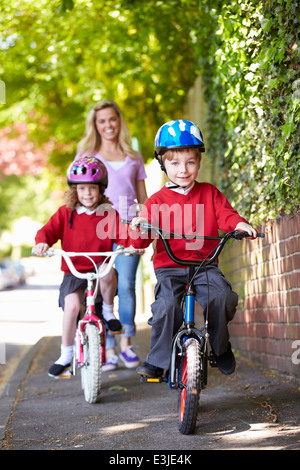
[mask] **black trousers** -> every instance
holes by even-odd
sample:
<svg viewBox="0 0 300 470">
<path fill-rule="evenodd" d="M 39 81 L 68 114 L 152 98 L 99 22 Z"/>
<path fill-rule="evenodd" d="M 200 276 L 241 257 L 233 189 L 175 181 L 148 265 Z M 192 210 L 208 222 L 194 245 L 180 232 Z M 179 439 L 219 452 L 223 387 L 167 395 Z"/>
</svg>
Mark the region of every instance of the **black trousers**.
<svg viewBox="0 0 300 470">
<path fill-rule="evenodd" d="M 150 351 L 147 357 L 147 361 L 151 364 L 165 369 L 169 369 L 170 350 L 173 337 L 183 323 L 183 315 L 181 307 L 181 303 L 182 299 L 188 279 L 189 268 L 161 268 L 154 271 L 157 278 L 157 283 L 155 287 L 155 302 L 151 305 L 152 315 L 148 322 L 152 326 Z M 194 285 L 196 293 L 196 301 L 204 308 L 204 313 L 208 312 L 208 331 L 210 335 L 210 343 L 212 348 L 216 355 L 224 353 L 227 349 L 229 339 L 228 322 L 232 320 L 235 314 L 238 301 L 238 296 L 232 289 L 230 284 L 223 275 L 216 265 L 211 265 L 206 267 L 206 271 L 202 269 L 196 272 L 194 279 Z M 209 301 L 208 298 L 208 286 L 209 288 Z"/>
</svg>

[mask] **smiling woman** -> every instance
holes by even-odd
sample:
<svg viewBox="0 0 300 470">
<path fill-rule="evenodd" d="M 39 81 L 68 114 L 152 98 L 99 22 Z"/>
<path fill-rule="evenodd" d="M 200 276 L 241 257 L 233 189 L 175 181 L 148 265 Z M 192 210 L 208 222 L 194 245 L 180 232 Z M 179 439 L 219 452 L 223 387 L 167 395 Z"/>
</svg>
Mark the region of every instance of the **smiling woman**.
<svg viewBox="0 0 300 470">
<path fill-rule="evenodd" d="M 113 204 L 114 208 L 118 211 L 122 218 L 128 220 L 136 216 L 139 204 L 144 204 L 147 198 L 145 182 L 146 175 L 142 156 L 132 149 L 129 131 L 122 113 L 118 105 L 113 100 L 104 100 L 97 103 L 90 112 L 87 119 L 85 134 L 78 145 L 77 159 L 86 154 L 91 155 L 99 160 L 106 166 L 108 175 L 108 184 L 105 194 Z M 132 349 L 131 339 L 135 334 L 135 310 L 136 306 L 135 293 L 135 283 L 136 273 L 139 261 L 139 254 L 128 257 L 118 257 L 115 267 L 118 273 L 119 314 L 121 322 L 124 326 L 125 332 L 120 341 L 120 358 L 127 368 L 136 367 L 140 362 L 138 357 Z M 106 352 L 107 362 L 103 367 L 103 371 L 116 369 L 118 365 L 118 357 L 115 350 L 116 342 L 114 337 L 107 335 L 107 348 Z"/>
</svg>

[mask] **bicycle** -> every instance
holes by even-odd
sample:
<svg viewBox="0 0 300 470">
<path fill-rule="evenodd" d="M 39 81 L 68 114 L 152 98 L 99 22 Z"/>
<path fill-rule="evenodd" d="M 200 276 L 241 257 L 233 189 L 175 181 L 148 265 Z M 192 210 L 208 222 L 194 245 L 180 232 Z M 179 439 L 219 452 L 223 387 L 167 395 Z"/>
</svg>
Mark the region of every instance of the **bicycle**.
<svg viewBox="0 0 300 470">
<path fill-rule="evenodd" d="M 189 266 L 189 280 L 185 294 L 183 313 L 183 325 L 173 338 L 170 355 L 170 363 L 169 370 L 160 378 L 151 378 L 141 375 L 140 382 L 155 382 L 159 383 L 166 382 L 170 388 L 178 391 L 178 431 L 183 434 L 193 434 L 195 429 L 198 411 L 198 404 L 201 390 L 206 388 L 208 381 L 208 363 L 212 367 L 217 367 L 214 355 L 209 345 L 208 320 L 209 311 L 207 312 L 203 328 L 195 328 L 195 293 L 193 285 L 193 278 L 196 269 L 204 268 L 215 261 L 218 257 L 229 239 L 241 239 L 249 237 L 249 233 L 235 230 L 226 234 L 222 237 L 188 236 L 175 234 L 143 222 L 137 225 L 144 231 L 153 231 L 159 236 L 168 255 L 173 262 L 183 266 Z M 180 237 L 188 241 L 191 239 L 218 240 L 219 242 L 215 248 L 204 260 L 186 260 L 180 259 L 173 253 L 168 241 L 168 237 Z M 257 236 L 263 238 L 264 233 L 258 233 Z M 129 220 L 123 222 L 130 224 Z"/>
<path fill-rule="evenodd" d="M 135 249 L 118 246 L 115 251 L 99 252 L 66 252 L 62 249 L 50 248 L 43 255 L 48 256 L 59 255 L 63 256 L 72 274 L 80 279 L 87 279 L 87 284 L 85 301 L 86 307 L 83 316 L 78 322 L 75 337 L 75 343 L 72 368 L 67 372 L 62 374 L 57 378 L 69 378 L 76 375 L 77 368 L 81 370 L 81 385 L 84 392 L 84 396 L 86 401 L 91 404 L 96 403 L 100 400 L 101 384 L 101 368 L 106 359 L 105 354 L 105 345 L 106 331 L 103 319 L 96 315 L 95 301 L 98 290 L 99 279 L 103 278 L 110 272 L 117 257 L 120 255 L 130 256 L 136 252 Z M 95 268 L 94 272 L 81 273 L 77 271 L 72 262 L 70 257 L 83 256 L 88 258 Z M 106 266 L 102 271 L 97 269 L 97 266 L 91 256 L 105 256 L 102 266 L 109 260 Z M 31 254 L 35 254 L 33 249 Z"/>
</svg>

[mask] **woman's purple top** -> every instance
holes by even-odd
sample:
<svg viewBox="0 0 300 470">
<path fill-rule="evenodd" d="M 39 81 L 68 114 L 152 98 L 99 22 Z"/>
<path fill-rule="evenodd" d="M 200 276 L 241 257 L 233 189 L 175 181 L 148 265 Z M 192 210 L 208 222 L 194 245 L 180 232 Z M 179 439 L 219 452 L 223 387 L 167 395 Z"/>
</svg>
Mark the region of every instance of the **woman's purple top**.
<svg viewBox="0 0 300 470">
<path fill-rule="evenodd" d="M 137 203 L 136 184 L 136 180 L 143 180 L 147 177 L 142 156 L 138 153 L 136 159 L 132 159 L 127 155 L 124 162 L 118 162 L 123 164 L 118 168 L 113 168 L 114 162 L 105 161 L 107 160 L 98 153 L 93 154 L 93 156 L 101 161 L 106 166 L 108 174 L 108 186 L 105 192 L 105 194 L 112 203 L 114 208 L 118 211 L 121 217 L 130 219 L 136 216 L 136 208 L 135 204 Z"/>
</svg>

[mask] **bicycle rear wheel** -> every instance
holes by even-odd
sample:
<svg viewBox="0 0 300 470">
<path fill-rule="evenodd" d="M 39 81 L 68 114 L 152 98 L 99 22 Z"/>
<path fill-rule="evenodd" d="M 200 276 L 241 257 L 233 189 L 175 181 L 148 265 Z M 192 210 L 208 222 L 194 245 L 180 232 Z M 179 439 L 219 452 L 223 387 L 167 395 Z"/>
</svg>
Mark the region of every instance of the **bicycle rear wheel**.
<svg viewBox="0 0 300 470">
<path fill-rule="evenodd" d="M 197 339 L 192 338 L 185 341 L 185 355 L 180 358 L 179 369 L 179 381 L 180 387 L 178 393 L 178 429 L 183 434 L 192 434 L 194 431 L 196 423 L 199 397 L 201 385 L 201 372 L 200 345 Z"/>
<path fill-rule="evenodd" d="M 101 382 L 101 369 L 102 363 L 101 359 L 100 338 L 99 330 L 95 324 L 87 323 L 85 330 L 85 339 L 83 347 L 83 354 L 84 364 L 81 370 L 81 381 L 85 399 L 89 403 L 94 403 L 98 402 L 100 398 Z"/>
</svg>

